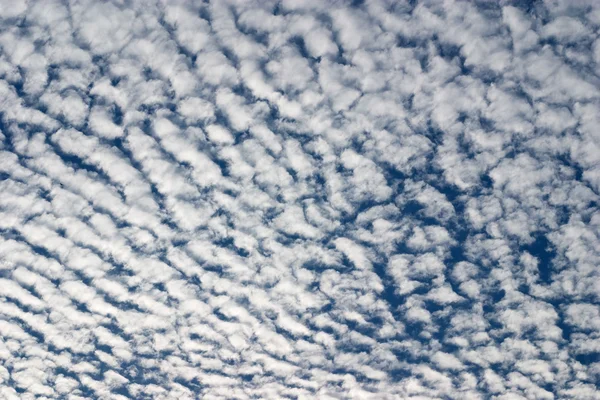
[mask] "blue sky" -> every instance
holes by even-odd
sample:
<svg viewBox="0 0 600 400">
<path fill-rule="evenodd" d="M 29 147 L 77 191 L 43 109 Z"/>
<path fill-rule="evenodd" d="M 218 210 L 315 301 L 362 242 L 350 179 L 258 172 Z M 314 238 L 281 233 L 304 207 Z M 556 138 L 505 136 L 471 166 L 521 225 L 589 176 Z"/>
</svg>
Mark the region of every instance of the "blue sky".
<svg viewBox="0 0 600 400">
<path fill-rule="evenodd" d="M 0 0 L 0 398 L 14 399 L 597 399 L 600 395 L 600 3 L 591 0 L 505 1 L 233 1 L 54 1 Z"/>
</svg>

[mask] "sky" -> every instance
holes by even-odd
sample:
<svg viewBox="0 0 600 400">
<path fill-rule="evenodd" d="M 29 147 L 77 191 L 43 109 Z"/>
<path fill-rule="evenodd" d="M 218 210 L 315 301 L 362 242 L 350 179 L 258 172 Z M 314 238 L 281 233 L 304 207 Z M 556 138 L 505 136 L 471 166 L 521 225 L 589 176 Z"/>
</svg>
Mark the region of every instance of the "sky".
<svg viewBox="0 0 600 400">
<path fill-rule="evenodd" d="M 0 399 L 446 399 L 600 399 L 600 2 L 593 0 L 496 1 L 327 0 L 0 0 Z"/>
</svg>

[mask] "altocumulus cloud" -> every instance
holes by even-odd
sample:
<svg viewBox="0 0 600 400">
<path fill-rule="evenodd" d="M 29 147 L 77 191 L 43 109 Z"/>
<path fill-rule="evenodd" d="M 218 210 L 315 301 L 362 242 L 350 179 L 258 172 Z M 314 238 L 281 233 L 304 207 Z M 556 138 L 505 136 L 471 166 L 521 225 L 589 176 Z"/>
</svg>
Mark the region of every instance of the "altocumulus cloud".
<svg viewBox="0 0 600 400">
<path fill-rule="evenodd" d="M 0 399 L 599 399 L 600 373 L 600 3 L 594 0 L 497 1 L 285 0 L 149 1 L 1 0 L 0 11 Z"/>
</svg>

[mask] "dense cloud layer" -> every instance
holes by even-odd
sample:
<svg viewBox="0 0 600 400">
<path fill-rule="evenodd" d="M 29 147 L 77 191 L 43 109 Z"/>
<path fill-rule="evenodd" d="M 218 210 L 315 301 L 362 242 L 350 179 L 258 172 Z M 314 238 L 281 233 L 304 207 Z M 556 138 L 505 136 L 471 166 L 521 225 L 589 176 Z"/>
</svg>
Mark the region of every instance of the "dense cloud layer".
<svg viewBox="0 0 600 400">
<path fill-rule="evenodd" d="M 313 0 L 125 1 L 1 0 L 0 9 L 0 397 L 6 399 L 253 399 L 596 399 L 600 397 L 600 41 L 600 3 L 594 0 L 501 1 L 329 1 Z"/>
</svg>

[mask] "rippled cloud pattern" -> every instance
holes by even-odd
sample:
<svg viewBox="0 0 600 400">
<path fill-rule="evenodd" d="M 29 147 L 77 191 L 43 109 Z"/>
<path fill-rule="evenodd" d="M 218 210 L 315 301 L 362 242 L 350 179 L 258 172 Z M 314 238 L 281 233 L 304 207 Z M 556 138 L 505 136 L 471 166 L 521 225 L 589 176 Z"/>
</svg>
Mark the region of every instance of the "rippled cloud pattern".
<svg viewBox="0 0 600 400">
<path fill-rule="evenodd" d="M 404 399 L 599 399 L 600 373 L 600 2 L 595 0 L 491 1 L 178 0 L 0 0 L 0 399 Z"/>
</svg>

